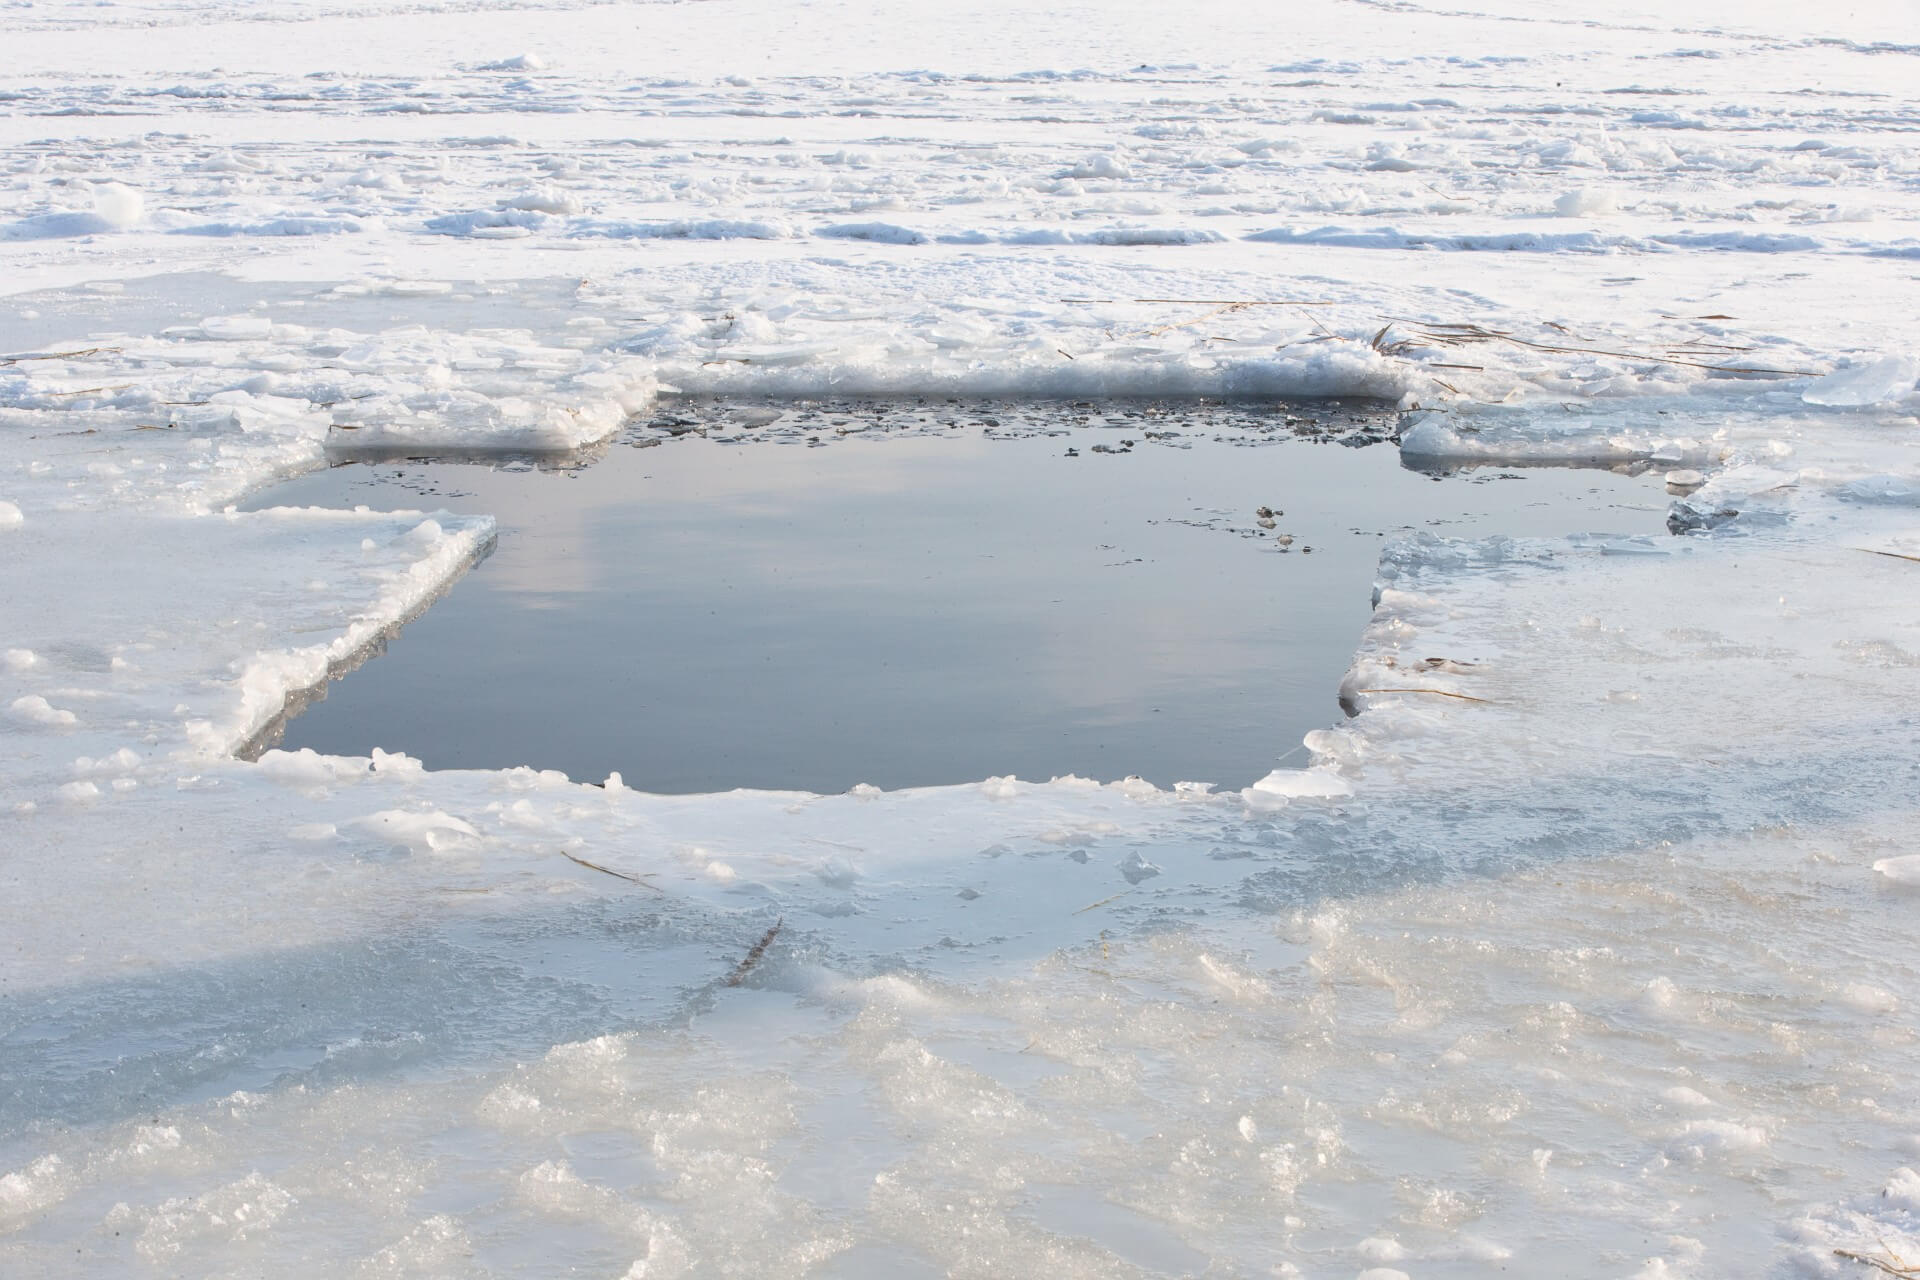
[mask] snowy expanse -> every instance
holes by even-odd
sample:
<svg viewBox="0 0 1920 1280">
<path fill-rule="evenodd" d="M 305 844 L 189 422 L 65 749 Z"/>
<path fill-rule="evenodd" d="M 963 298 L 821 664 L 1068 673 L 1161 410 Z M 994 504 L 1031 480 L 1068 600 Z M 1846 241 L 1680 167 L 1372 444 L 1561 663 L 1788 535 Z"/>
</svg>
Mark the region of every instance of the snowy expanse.
<svg viewBox="0 0 1920 1280">
<path fill-rule="evenodd" d="M 0 11 L 0 1274 L 11 1276 L 935 1275 L 1854 1276 L 1920 1262 L 1920 311 L 1920 15 L 1912 4 L 1597 3 L 1568 18 L 1516 0 L 1151 5 L 729 0 L 650 4 L 30 0 Z M 1673 474 L 1675 537 L 1391 543 L 1344 693 L 1362 714 L 1308 736 L 1311 762 L 1234 794 L 1119 779 L 967 779 L 919 791 L 658 796 L 538 771 L 430 772 L 403 755 L 235 757 L 287 702 L 421 610 L 488 549 L 491 521 L 447 514 L 229 508 L 342 448 L 556 449 L 594 442 L 664 393 L 1384 397 L 1402 405 L 1405 455 L 1433 461 L 1646 463 Z"/>
</svg>

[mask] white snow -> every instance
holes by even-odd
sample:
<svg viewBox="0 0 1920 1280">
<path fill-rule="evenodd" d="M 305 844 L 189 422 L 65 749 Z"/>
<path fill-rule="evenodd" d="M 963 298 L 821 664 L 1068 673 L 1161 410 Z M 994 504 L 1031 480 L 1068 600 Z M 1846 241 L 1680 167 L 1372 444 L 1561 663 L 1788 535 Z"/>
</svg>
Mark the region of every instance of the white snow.
<svg viewBox="0 0 1920 1280">
<path fill-rule="evenodd" d="M 849 0 L 569 6 L 45 2 L 9 10 L 0 93 L 0 823 L 0 1272 L 8 1275 L 467 1274 L 1273 1274 L 1856 1275 L 1862 1256 L 1920 1257 L 1915 759 L 1920 759 L 1920 345 L 1910 302 L 1920 250 L 1912 25 L 1900 6 L 1517 4 L 1066 6 Z M 661 796 L 541 770 L 433 773 L 393 741 L 361 758 L 250 750 L 293 698 L 355 666 L 486 552 L 493 523 L 429 511 L 228 510 L 277 479 L 356 452 L 565 450 L 602 442 L 662 390 L 748 394 L 1378 396 L 1402 405 L 1408 462 L 1657 467 L 1675 492 L 1670 536 L 1394 541 L 1382 551 L 1373 618 L 1339 691 L 1358 716 L 1308 735 L 1306 759 L 1239 793 L 1101 779 L 968 779 L 921 791 Z"/>
</svg>

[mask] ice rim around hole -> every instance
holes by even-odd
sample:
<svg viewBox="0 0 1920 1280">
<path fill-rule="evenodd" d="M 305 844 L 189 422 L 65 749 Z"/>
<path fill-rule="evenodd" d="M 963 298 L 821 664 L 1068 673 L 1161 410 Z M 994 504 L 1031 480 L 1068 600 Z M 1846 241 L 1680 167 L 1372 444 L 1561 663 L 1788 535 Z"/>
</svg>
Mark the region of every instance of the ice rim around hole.
<svg viewBox="0 0 1920 1280">
<path fill-rule="evenodd" d="M 973 433 L 991 442 L 1048 439 L 1074 456 L 1141 454 L 1141 466 L 1153 467 L 1156 450 L 1215 446 L 1262 447 L 1278 443 L 1392 447 L 1398 443 L 1397 416 L 1390 404 L 1351 400 L 1242 402 L 1145 400 L 1013 401 L 948 397 L 755 399 L 666 396 L 608 439 L 567 452 L 527 452 L 505 448 L 479 453 L 458 449 L 429 453 L 386 446 L 367 451 L 330 433 L 326 457 L 330 468 L 367 463 L 409 462 L 437 470 L 444 483 L 458 484 L 462 465 L 576 474 L 605 463 L 610 448 L 649 448 L 687 438 L 733 445 L 803 444 L 815 447 L 851 439 L 864 443 L 913 439 L 951 441 Z M 386 650 L 404 622 L 377 635 L 341 661 L 330 664 L 325 680 L 289 695 L 286 707 L 235 753 L 248 761 L 285 744 L 288 725 L 316 701 L 326 700 L 328 686 Z M 303 499 L 269 489 L 246 503 L 248 511 L 296 503 Z M 716 777 L 714 787 L 667 787 L 673 793 L 768 785 Z M 979 778 L 955 772 L 911 786 L 970 783 Z M 1335 681 L 1327 680 L 1327 714 L 1336 713 Z M 1246 534 L 1265 537 L 1249 507 Z M 1364 594 L 1371 572 L 1353 583 L 1356 598 Z M 1615 469 L 1637 473 L 1649 464 L 1639 463 Z M 1295 538 L 1288 533 L 1278 546 L 1287 551 Z M 640 490 L 629 501 L 650 501 Z M 633 769 L 611 760 L 630 778 Z M 473 563 L 491 552 L 489 543 Z"/>
</svg>

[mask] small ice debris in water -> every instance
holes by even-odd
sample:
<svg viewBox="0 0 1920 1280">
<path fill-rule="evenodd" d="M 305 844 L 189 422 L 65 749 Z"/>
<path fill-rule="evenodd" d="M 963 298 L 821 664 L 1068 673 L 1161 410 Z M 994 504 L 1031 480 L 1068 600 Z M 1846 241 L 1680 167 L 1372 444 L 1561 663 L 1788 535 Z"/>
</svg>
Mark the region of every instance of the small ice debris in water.
<svg viewBox="0 0 1920 1280">
<path fill-rule="evenodd" d="M 1370 1268 L 1357 1275 L 1356 1280 L 1412 1280 L 1408 1273 L 1392 1268 L 1382 1267 L 1378 1268 Z"/>
<path fill-rule="evenodd" d="M 1916 382 L 1920 380 L 1920 362 L 1911 356 L 1893 355 L 1863 365 L 1837 370 L 1813 381 L 1802 393 L 1802 401 L 1811 404 L 1834 407 L 1858 407 L 1871 405 L 1898 398 L 1914 391 Z"/>
<path fill-rule="evenodd" d="M 9 648 L 0 655 L 0 659 L 8 669 L 15 671 L 23 671 L 31 668 L 38 664 L 40 658 L 29 648 Z"/>
<path fill-rule="evenodd" d="M 1122 874 L 1129 883 L 1135 885 L 1161 874 L 1161 867 L 1146 860 L 1137 850 L 1132 852 L 1120 863 L 1119 868 Z"/>
<path fill-rule="evenodd" d="M 10 704 L 10 711 L 16 720 L 30 724 L 47 727 L 71 727 L 77 724 L 77 716 L 71 711 L 52 707 L 44 697 L 39 695 L 27 695 L 16 699 Z"/>
<path fill-rule="evenodd" d="M 977 900 L 981 895 L 978 891 L 970 887 L 960 889 L 956 896 L 963 900 L 970 901 Z"/>
<path fill-rule="evenodd" d="M 10 501 L 0 500 L 0 530 L 8 530 L 20 527 L 25 521 L 24 515 L 18 506 Z"/>
<path fill-rule="evenodd" d="M 1705 483 L 1705 477 L 1698 471 L 1690 469 L 1677 469 L 1668 472 L 1665 477 L 1665 483 L 1668 493 L 1676 495 L 1684 495 L 1695 491 Z"/>
</svg>

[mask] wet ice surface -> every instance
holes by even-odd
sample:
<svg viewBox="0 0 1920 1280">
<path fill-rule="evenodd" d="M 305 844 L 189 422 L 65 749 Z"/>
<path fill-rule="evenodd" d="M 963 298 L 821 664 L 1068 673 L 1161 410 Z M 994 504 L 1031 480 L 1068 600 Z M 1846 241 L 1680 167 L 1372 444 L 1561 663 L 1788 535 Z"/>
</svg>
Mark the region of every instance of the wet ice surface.
<svg viewBox="0 0 1920 1280">
<path fill-rule="evenodd" d="M 1847 1277 L 1920 1256 L 1920 1100 L 1915 1091 L 1920 429 L 1911 292 L 1920 237 L 1911 22 L 1901 8 L 1699 0 L 1676 20 L 1653 5 L 1195 4 L 705 0 L 701 5 L 46 3 L 10 9 L 0 84 L 0 1001 L 0 1274 L 29 1276 L 1024 1275 Z M 1684 473 L 1670 537 L 1378 539 L 1377 599 L 1338 688 L 1360 715 L 1308 734 L 1310 760 L 1234 792 L 1014 778 L 894 792 L 658 795 L 526 770 L 443 771 L 396 754 L 235 757 L 300 689 L 338 673 L 452 585 L 496 536 L 488 515 L 227 509 L 347 452 L 568 451 L 614 435 L 665 386 L 689 395 L 1222 399 L 1371 396 L 1408 407 L 1403 454 L 1436 465 L 1593 461 Z M 934 449 L 936 437 L 766 451 Z M 1259 544 L 1223 530 L 1187 530 L 1227 555 Z M 1148 446 L 1072 464 L 1151 465 Z"/>
<path fill-rule="evenodd" d="M 865 782 L 889 789 L 976 780 L 994 773 L 1249 785 L 1314 729 L 1339 718 L 1336 690 L 1370 610 L 1370 586 L 1383 539 L 1413 530 L 1456 536 L 1588 530 L 1663 538 L 1666 496 L 1656 473 L 1480 469 L 1440 481 L 1400 466 L 1391 413 L 1321 406 L 818 402 L 740 406 L 667 403 L 589 463 L 495 467 L 408 463 L 337 467 L 270 490 L 251 504 L 446 508 L 500 519 L 495 553 L 366 665 L 291 720 L 280 745 L 353 755 L 400 749 L 436 768 L 546 767 L 594 781 L 616 771 L 639 790 L 694 793 L 744 787 L 834 792 Z"/>
</svg>

